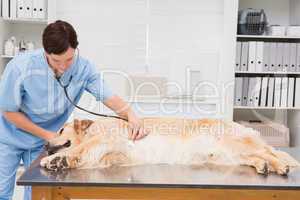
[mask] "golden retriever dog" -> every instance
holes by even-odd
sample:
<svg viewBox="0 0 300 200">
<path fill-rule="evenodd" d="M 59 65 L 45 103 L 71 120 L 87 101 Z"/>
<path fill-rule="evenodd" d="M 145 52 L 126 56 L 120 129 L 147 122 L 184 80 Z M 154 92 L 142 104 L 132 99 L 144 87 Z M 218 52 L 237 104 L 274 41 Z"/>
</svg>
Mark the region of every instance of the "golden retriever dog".
<svg viewBox="0 0 300 200">
<path fill-rule="evenodd" d="M 283 151 L 276 150 L 261 139 L 258 132 L 252 129 L 244 127 L 237 123 L 214 119 L 199 119 L 159 118 L 146 118 L 142 119 L 142 123 L 149 133 L 146 137 L 140 140 L 134 141 L 128 139 L 128 123 L 122 120 L 111 118 L 100 118 L 94 121 L 90 120 L 75 120 L 71 123 L 67 123 L 58 133 L 59 135 L 49 142 L 46 146 L 49 155 L 41 159 L 40 165 L 48 169 L 56 171 L 71 168 L 105 168 L 113 165 L 126 166 L 152 164 L 159 164 L 200 165 L 206 164 L 223 165 L 247 165 L 255 168 L 257 173 L 266 175 L 270 172 L 274 172 L 281 175 L 287 175 L 290 169 L 299 166 L 299 162 Z"/>
</svg>

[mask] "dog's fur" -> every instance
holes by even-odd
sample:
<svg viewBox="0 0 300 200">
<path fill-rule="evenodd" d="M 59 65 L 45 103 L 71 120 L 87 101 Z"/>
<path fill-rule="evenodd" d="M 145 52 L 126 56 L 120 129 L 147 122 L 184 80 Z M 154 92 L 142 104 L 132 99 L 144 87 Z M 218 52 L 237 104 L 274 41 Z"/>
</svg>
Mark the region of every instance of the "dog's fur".
<svg viewBox="0 0 300 200">
<path fill-rule="evenodd" d="M 66 124 L 59 132 L 59 136 L 53 139 L 47 146 L 49 152 L 57 147 L 61 148 L 57 152 L 42 159 L 40 163 L 42 167 L 52 170 L 59 170 L 69 168 L 101 168 L 116 165 L 127 166 L 131 165 L 154 164 L 168 164 L 201 165 L 207 163 L 219 165 L 245 165 L 254 167 L 258 173 L 267 175 L 270 171 L 282 175 L 287 175 L 291 168 L 300 166 L 298 162 L 285 152 L 276 150 L 267 144 L 259 137 L 259 133 L 250 128 L 246 128 L 234 122 L 226 122 L 221 120 L 207 119 L 196 120 L 188 119 L 166 118 L 143 118 L 142 122 L 145 128 L 149 130 L 149 135 L 142 139 L 134 142 L 128 139 L 128 123 L 121 120 L 110 118 L 101 118 L 95 121 L 87 120 L 74 120 L 74 122 Z"/>
</svg>

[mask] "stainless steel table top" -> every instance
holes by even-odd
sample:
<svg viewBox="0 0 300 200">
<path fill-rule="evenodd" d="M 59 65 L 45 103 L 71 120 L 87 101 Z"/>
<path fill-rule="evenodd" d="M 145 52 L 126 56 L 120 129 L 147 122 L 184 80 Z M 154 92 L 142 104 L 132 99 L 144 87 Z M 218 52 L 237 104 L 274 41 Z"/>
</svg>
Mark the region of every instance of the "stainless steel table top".
<svg viewBox="0 0 300 200">
<path fill-rule="evenodd" d="M 243 166 L 232 167 L 226 166 L 217 166 L 209 165 L 201 166 L 161 165 L 151 165 L 128 167 L 114 167 L 106 169 L 97 169 L 81 170 L 75 169 L 58 172 L 52 172 L 42 168 L 39 165 L 40 158 L 38 158 L 24 174 L 18 179 L 17 184 L 20 185 L 43 186 L 77 186 L 130 187 L 169 187 L 192 188 L 206 188 L 251 189 L 291 189 L 300 190 L 300 168 L 291 171 L 287 177 L 271 174 L 267 176 L 259 175 L 255 172 L 254 168 Z M 288 152 L 298 160 L 300 160 L 300 148 L 284 148 L 283 150 Z"/>
</svg>

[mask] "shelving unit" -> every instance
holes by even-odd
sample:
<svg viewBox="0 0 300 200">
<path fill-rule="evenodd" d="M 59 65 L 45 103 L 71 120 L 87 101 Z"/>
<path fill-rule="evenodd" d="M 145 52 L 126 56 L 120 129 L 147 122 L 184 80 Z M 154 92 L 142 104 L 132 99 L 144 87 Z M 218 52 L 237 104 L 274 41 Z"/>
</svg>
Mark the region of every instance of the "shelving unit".
<svg viewBox="0 0 300 200">
<path fill-rule="evenodd" d="M 270 107 L 262 106 L 240 106 L 234 105 L 234 120 L 238 121 L 259 120 L 265 117 L 266 119 L 283 124 L 290 129 L 290 146 L 300 146 L 300 126 L 298 125 L 300 118 L 300 107 L 294 107 L 286 106 L 282 107 L 274 106 Z M 279 0 L 275 3 L 271 0 L 239 0 L 239 10 L 249 8 L 260 9 L 264 9 L 265 13 L 266 13 L 269 25 L 280 25 L 284 26 L 295 25 L 300 25 L 299 16 L 300 18 L 300 0 Z M 300 37 L 290 36 L 281 36 L 259 35 L 240 35 L 236 34 L 236 41 L 243 42 L 254 41 L 263 42 L 286 43 L 300 43 Z M 293 72 L 277 71 L 260 71 L 235 71 L 235 77 L 287 77 L 300 78 L 300 71 Z"/>
</svg>

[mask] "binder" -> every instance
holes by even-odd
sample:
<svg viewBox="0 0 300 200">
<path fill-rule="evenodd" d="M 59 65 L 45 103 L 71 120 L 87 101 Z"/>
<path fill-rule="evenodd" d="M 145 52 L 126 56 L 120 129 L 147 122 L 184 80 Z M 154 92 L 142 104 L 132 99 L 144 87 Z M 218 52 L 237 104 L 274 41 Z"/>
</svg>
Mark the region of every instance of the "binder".
<svg viewBox="0 0 300 200">
<path fill-rule="evenodd" d="M 243 89 L 242 93 L 243 97 L 242 102 L 242 106 L 247 106 L 248 96 L 248 91 L 249 81 L 249 77 L 243 77 Z"/>
<path fill-rule="evenodd" d="M 46 9 L 47 9 L 45 0 L 37 0 L 38 2 L 38 13 L 37 17 L 40 19 L 46 19 Z"/>
<path fill-rule="evenodd" d="M 9 15 L 9 0 L 2 0 L 2 17 L 7 19 L 7 18 L 11 17 Z"/>
<path fill-rule="evenodd" d="M 290 64 L 290 43 L 282 43 L 283 47 L 283 62 L 282 71 L 287 72 L 288 72 L 290 67 L 289 68 Z"/>
<path fill-rule="evenodd" d="M 250 72 L 254 72 L 257 70 L 255 69 L 256 63 L 256 43 L 258 43 L 254 41 L 250 41 L 249 43 L 248 64 L 248 71 Z"/>
<path fill-rule="evenodd" d="M 297 43 L 297 64 L 296 71 L 299 72 L 300 72 L 300 43 Z"/>
<path fill-rule="evenodd" d="M 242 43 L 238 41 L 236 44 L 236 64 L 235 71 L 241 71 L 241 57 Z"/>
<path fill-rule="evenodd" d="M 275 59 L 276 67 L 275 71 L 283 71 L 283 55 L 284 43 L 277 43 L 276 50 L 276 57 Z"/>
<path fill-rule="evenodd" d="M 290 67 L 289 65 L 290 69 L 289 71 L 292 72 L 296 72 L 297 56 L 297 43 L 290 43 Z"/>
<path fill-rule="evenodd" d="M 24 0 L 17 0 L 17 18 L 25 18 L 25 4 Z"/>
<path fill-rule="evenodd" d="M 288 93 L 288 77 L 284 77 L 282 78 L 281 89 L 281 100 L 280 107 L 287 107 Z"/>
<path fill-rule="evenodd" d="M 295 93 L 294 88 L 295 82 L 295 78 L 290 77 L 288 80 L 288 107 L 294 107 L 294 91 Z"/>
<path fill-rule="evenodd" d="M 235 106 L 242 106 L 242 99 L 243 83 L 243 78 L 241 77 L 236 77 L 235 80 Z"/>
<path fill-rule="evenodd" d="M 10 0 L 10 18 L 12 19 L 16 19 L 17 15 L 17 0 Z"/>
<path fill-rule="evenodd" d="M 263 71 L 263 67 L 264 51 L 264 42 L 256 42 L 256 60 L 255 71 L 257 72 L 261 72 Z"/>
<path fill-rule="evenodd" d="M 241 71 L 248 71 L 248 56 L 249 46 L 248 42 L 242 42 L 241 60 Z"/>
<path fill-rule="evenodd" d="M 295 81 L 296 81 L 295 86 L 295 104 L 294 102 L 295 106 L 295 107 L 299 108 L 300 106 L 300 78 L 296 78 Z"/>
<path fill-rule="evenodd" d="M 269 107 L 273 107 L 274 105 L 274 89 L 275 79 L 274 77 L 270 77 L 268 82 L 267 101 L 267 106 Z"/>
<path fill-rule="evenodd" d="M 271 69 L 269 69 L 270 61 L 270 51 L 271 43 L 267 42 L 264 43 L 263 56 L 263 72 L 267 72 Z"/>
<path fill-rule="evenodd" d="M 270 60 L 269 71 L 274 72 L 275 72 L 277 68 L 275 67 L 277 67 L 276 62 L 276 54 L 277 44 L 275 43 L 270 43 Z"/>
<path fill-rule="evenodd" d="M 253 77 L 249 78 L 248 97 L 247 106 L 254 107 L 258 106 L 259 102 L 259 99 L 261 79 L 260 77 Z"/>
<path fill-rule="evenodd" d="M 24 0 L 24 5 L 25 9 L 24 18 L 32 18 L 32 0 Z"/>
<path fill-rule="evenodd" d="M 280 77 L 275 77 L 274 95 L 274 107 L 280 107 L 281 99 L 281 88 L 282 78 Z"/>
<path fill-rule="evenodd" d="M 260 99 L 259 106 L 264 107 L 268 106 L 267 105 L 267 96 L 268 82 L 268 80 L 269 82 L 268 77 L 264 77 L 262 78 L 261 91 L 261 95 Z"/>
<path fill-rule="evenodd" d="M 38 8 L 39 6 L 38 1 L 40 0 L 32 0 L 32 18 L 33 18 L 37 19 L 38 17 Z"/>
</svg>

